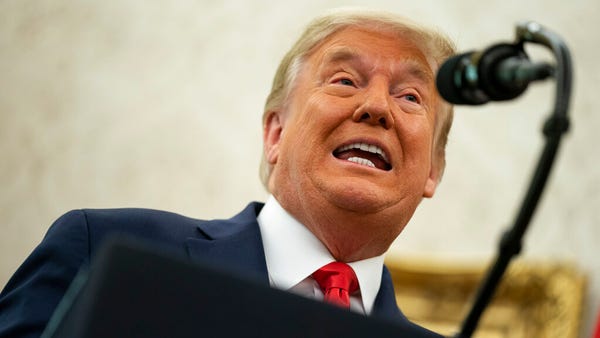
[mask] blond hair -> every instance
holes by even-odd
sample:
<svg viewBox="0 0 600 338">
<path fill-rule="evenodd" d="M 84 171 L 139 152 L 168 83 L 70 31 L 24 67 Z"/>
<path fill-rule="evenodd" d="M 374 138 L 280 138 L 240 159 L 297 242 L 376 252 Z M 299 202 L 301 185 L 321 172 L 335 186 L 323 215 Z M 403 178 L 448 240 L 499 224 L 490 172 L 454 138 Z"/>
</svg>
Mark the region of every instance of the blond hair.
<svg viewBox="0 0 600 338">
<path fill-rule="evenodd" d="M 416 44 L 432 63 L 435 71 L 445 59 L 455 53 L 455 48 L 453 43 L 447 36 L 436 30 L 415 23 L 404 17 L 382 11 L 354 10 L 341 9 L 333 11 L 317 18 L 310 22 L 301 36 L 283 58 L 277 70 L 273 80 L 271 91 L 266 101 L 263 114 L 263 127 L 269 113 L 283 109 L 292 91 L 294 83 L 306 59 L 325 39 L 344 28 L 351 27 L 364 27 L 375 30 L 391 31 Z M 453 117 L 453 107 L 440 99 L 440 104 L 437 110 L 434 134 L 434 144 L 433 165 L 437 167 L 440 179 L 445 165 L 445 148 Z M 264 152 L 260 168 L 260 178 L 268 191 L 268 180 L 272 169 L 267 163 Z"/>
</svg>

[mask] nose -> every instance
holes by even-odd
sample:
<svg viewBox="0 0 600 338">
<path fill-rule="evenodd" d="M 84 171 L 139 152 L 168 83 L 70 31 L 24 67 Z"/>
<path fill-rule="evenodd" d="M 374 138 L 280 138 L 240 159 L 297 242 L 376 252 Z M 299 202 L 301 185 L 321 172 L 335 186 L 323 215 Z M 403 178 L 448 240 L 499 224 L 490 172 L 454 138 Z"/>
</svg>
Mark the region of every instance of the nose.
<svg viewBox="0 0 600 338">
<path fill-rule="evenodd" d="M 391 128 L 394 123 L 389 100 L 389 93 L 386 86 L 380 85 L 371 85 L 365 93 L 363 102 L 353 114 L 353 121 L 367 123 L 374 125 L 379 125 L 387 129 Z"/>
</svg>

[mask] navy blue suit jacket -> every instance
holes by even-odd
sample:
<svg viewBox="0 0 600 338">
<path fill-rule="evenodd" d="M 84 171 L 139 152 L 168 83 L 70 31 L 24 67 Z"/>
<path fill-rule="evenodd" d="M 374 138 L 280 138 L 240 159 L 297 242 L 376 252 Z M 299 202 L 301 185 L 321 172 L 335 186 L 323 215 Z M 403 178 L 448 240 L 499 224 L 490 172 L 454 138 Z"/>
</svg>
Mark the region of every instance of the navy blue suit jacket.
<svg viewBox="0 0 600 338">
<path fill-rule="evenodd" d="M 0 295 L 0 337 L 39 337 L 58 303 L 80 268 L 89 265 L 104 239 L 111 234 L 121 234 L 152 242 L 188 257 L 192 260 L 210 261 L 268 284 L 268 275 L 260 232 L 256 217 L 264 204 L 251 202 L 242 212 L 230 219 L 205 221 L 185 217 L 177 214 L 155 210 L 131 209 L 76 210 L 63 215 L 51 226 L 43 240 L 11 278 Z M 384 267 L 381 286 L 371 315 L 411 325 L 397 307 L 391 278 L 388 270 Z M 435 334 L 423 329 L 424 337 L 441 337 Z"/>
</svg>

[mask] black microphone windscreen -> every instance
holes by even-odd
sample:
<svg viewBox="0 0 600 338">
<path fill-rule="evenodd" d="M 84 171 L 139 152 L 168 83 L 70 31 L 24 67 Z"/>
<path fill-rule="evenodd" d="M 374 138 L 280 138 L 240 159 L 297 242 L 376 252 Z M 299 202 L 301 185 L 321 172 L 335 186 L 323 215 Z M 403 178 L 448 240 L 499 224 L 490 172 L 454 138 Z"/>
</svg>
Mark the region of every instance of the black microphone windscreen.
<svg viewBox="0 0 600 338">
<path fill-rule="evenodd" d="M 463 96 L 461 92 L 461 82 L 463 81 L 461 68 L 464 68 L 460 64 L 463 59 L 466 55 L 471 54 L 471 52 L 453 56 L 446 60 L 441 66 L 437 73 L 436 82 L 437 89 L 442 98 L 448 102 L 454 104 L 471 104 Z"/>
</svg>

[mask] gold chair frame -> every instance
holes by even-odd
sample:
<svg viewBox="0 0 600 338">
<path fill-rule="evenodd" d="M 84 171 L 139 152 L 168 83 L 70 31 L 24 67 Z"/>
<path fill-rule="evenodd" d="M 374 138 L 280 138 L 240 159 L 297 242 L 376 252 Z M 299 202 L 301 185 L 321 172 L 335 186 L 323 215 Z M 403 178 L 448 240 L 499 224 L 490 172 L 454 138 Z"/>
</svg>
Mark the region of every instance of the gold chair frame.
<svg viewBox="0 0 600 338">
<path fill-rule="evenodd" d="M 585 289 L 585 277 L 572 265 L 514 261 L 508 268 L 490 304 L 484 313 L 474 334 L 473 338 L 579 338 Z M 486 270 L 485 266 L 463 266 L 434 263 L 421 260 L 403 260 L 387 257 L 386 263 L 392 275 L 394 282 L 398 304 L 408 318 L 421 325 L 449 337 L 455 335 L 471 307 L 472 301 Z"/>
</svg>

